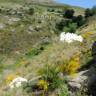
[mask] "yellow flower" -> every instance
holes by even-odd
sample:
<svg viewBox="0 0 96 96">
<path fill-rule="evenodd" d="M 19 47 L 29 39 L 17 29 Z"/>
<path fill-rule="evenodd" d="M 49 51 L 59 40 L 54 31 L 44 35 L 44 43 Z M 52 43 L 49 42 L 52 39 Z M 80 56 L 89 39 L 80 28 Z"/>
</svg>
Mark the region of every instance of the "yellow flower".
<svg viewBox="0 0 96 96">
<path fill-rule="evenodd" d="M 84 34 L 82 34 L 83 38 L 87 39 L 91 37 L 90 36 L 94 34 L 94 32 L 87 32 Z"/>
<path fill-rule="evenodd" d="M 66 69 L 67 73 L 71 74 L 71 75 L 75 73 L 80 67 L 80 63 L 79 56 L 77 57 L 75 57 L 71 59 Z"/>
<path fill-rule="evenodd" d="M 48 89 L 48 82 L 47 82 L 44 80 L 38 80 L 40 81 L 36 84 L 41 88 L 43 88 L 46 92 Z"/>
<path fill-rule="evenodd" d="M 6 78 L 6 83 L 8 83 L 12 81 L 15 77 L 15 75 L 13 74 L 9 74 Z"/>
</svg>

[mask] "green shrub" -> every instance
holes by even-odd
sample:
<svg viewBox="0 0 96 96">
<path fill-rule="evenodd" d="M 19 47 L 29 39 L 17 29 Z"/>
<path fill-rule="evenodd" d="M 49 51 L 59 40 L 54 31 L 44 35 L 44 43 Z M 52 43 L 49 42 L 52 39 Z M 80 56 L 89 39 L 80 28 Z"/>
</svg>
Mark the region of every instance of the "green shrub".
<svg viewBox="0 0 96 96">
<path fill-rule="evenodd" d="M 43 49 L 44 51 L 44 48 L 42 47 L 38 48 L 34 48 L 32 49 L 27 53 L 25 54 L 26 56 L 31 57 L 38 55 L 42 52 Z"/>
<path fill-rule="evenodd" d="M 58 94 L 58 96 L 69 96 L 68 86 L 65 84 L 63 84 L 60 88 Z"/>
<path fill-rule="evenodd" d="M 29 14 L 32 15 L 34 14 L 34 8 L 30 7 L 29 10 Z"/>
<path fill-rule="evenodd" d="M 34 48 L 28 51 L 25 55 L 29 57 L 32 57 L 40 54 L 46 47 L 46 46 L 50 44 L 49 41 L 45 41 L 41 43 L 41 45 L 36 48 Z"/>
<path fill-rule="evenodd" d="M 86 18 L 94 15 L 93 14 L 93 13 L 91 9 L 87 8 L 85 11 L 85 16 Z"/>
<path fill-rule="evenodd" d="M 77 24 L 75 23 L 70 23 L 69 26 L 69 30 L 70 28 L 69 32 L 74 33 L 75 32 L 77 28 Z"/>
<path fill-rule="evenodd" d="M 59 75 L 59 71 L 57 67 L 56 66 L 46 65 L 41 71 L 40 73 L 43 75 L 44 80 L 46 80 L 49 84 L 49 90 L 53 90 L 59 87 L 60 87 L 61 83 L 62 85 L 63 80 L 60 79 Z"/>
<path fill-rule="evenodd" d="M 73 18 L 75 11 L 72 9 L 66 9 L 63 15 L 64 17 L 69 18 Z"/>
<path fill-rule="evenodd" d="M 64 26 L 64 21 L 62 19 L 60 22 L 56 24 L 56 28 L 61 31 L 63 30 Z"/>
<path fill-rule="evenodd" d="M 69 25 L 64 27 L 64 31 L 67 32 L 74 33 L 75 32 L 77 28 L 77 24 L 75 23 L 69 23 Z"/>
<path fill-rule="evenodd" d="M 61 31 L 63 31 L 64 27 L 67 27 L 71 21 L 72 20 L 63 20 L 63 19 L 58 23 L 56 24 L 56 28 Z"/>
<path fill-rule="evenodd" d="M 96 15 L 96 6 L 92 6 L 94 7 L 91 9 L 93 14 Z"/>
<path fill-rule="evenodd" d="M 91 16 L 96 15 L 96 6 L 93 6 L 90 10 L 88 7 L 85 11 L 85 16 L 86 18 Z"/>
<path fill-rule="evenodd" d="M 50 12 L 54 12 L 56 10 L 52 8 L 48 8 L 47 11 Z"/>
<path fill-rule="evenodd" d="M 81 15 L 79 15 L 75 17 L 72 19 L 72 22 L 76 23 L 78 27 L 82 26 L 86 21 L 84 17 Z"/>
</svg>

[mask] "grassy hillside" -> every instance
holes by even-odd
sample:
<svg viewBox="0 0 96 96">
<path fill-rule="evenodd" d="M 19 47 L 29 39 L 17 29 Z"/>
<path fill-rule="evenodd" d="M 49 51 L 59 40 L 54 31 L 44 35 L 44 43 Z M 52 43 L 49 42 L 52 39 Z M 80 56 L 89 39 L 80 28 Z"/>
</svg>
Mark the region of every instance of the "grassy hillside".
<svg viewBox="0 0 96 96">
<path fill-rule="evenodd" d="M 95 40 L 96 34 L 96 20 L 95 16 L 88 18 L 84 24 L 76 29 L 76 33 L 81 35 L 84 39 L 84 41 L 82 42 L 75 42 L 68 44 L 70 43 L 64 42 L 60 42 L 60 38 L 59 36 L 62 31 L 58 29 L 56 25 L 63 20 L 68 20 L 70 19 L 64 17 L 63 14 L 66 9 L 74 9 L 75 13 L 74 17 L 79 15 L 83 15 L 84 17 L 84 11 L 85 9 L 73 6 L 56 4 L 45 4 L 45 2 L 42 4 L 38 3 L 33 4 L 33 3 L 28 4 L 29 1 L 27 0 L 23 2 L 22 0 L 0 0 L 0 96 L 33 96 L 34 91 L 44 91 L 43 95 L 46 96 L 44 94 L 48 94 L 48 96 L 70 96 L 68 91 L 72 91 L 69 86 L 68 83 L 71 79 L 69 80 L 70 77 L 74 78 L 80 74 L 78 73 L 85 70 L 90 70 L 89 66 L 90 62 L 93 58 L 91 54 L 92 52 L 92 45 Z M 25 86 L 18 88 L 10 90 L 10 88 L 7 88 L 9 83 L 15 78 L 18 76 L 20 76 L 25 78 L 29 81 L 39 76 L 41 76 L 41 81 L 43 80 L 43 89 L 42 90 L 42 86 L 39 86 L 42 82 L 39 82 L 38 86 L 41 88 L 39 90 L 36 85 L 37 81 L 36 82 L 32 82 Z M 74 96 L 86 96 L 81 94 L 82 93 L 82 89 L 78 89 L 80 90 L 76 91 Z M 71 25 L 72 29 L 74 26 Z M 32 86 L 34 90 L 33 91 L 32 90 Z M 70 23 L 74 25 L 72 22 Z M 42 96 L 42 95 L 38 95 L 38 96 Z"/>
</svg>

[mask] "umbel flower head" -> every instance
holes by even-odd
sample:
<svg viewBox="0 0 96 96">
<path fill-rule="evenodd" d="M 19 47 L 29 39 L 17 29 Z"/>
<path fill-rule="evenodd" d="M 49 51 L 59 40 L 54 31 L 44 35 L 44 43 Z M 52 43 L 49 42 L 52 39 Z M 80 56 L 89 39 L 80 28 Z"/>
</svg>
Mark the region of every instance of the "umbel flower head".
<svg viewBox="0 0 96 96">
<path fill-rule="evenodd" d="M 69 33 L 68 31 L 68 33 L 62 32 L 60 35 L 60 41 L 64 42 L 71 43 L 74 41 L 84 42 L 83 41 L 83 37 L 79 35 L 73 33 Z"/>
</svg>

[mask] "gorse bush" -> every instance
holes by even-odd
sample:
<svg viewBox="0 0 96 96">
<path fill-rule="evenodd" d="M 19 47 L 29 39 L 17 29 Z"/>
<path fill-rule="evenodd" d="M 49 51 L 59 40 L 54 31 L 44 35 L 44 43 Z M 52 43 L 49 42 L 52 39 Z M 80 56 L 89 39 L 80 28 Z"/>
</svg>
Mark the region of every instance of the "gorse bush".
<svg viewBox="0 0 96 96">
<path fill-rule="evenodd" d="M 80 68 L 80 64 L 79 57 L 75 56 L 70 60 L 70 61 L 67 68 L 65 69 L 68 74 L 72 74 L 76 73 L 76 71 Z"/>
<path fill-rule="evenodd" d="M 93 34 L 94 36 L 94 32 L 87 32 L 84 34 L 82 34 L 83 38 L 86 39 L 90 38 Z"/>
<path fill-rule="evenodd" d="M 42 80 L 39 80 L 37 84 L 39 88 L 44 89 L 42 90 L 47 91 L 49 86 L 48 82 L 44 81 L 46 80 L 40 79 Z"/>
<path fill-rule="evenodd" d="M 61 69 L 59 70 L 65 74 L 71 75 L 75 74 L 80 67 L 80 56 L 78 55 L 74 55 L 70 60 L 70 61 L 60 65 L 59 69 Z"/>
</svg>

